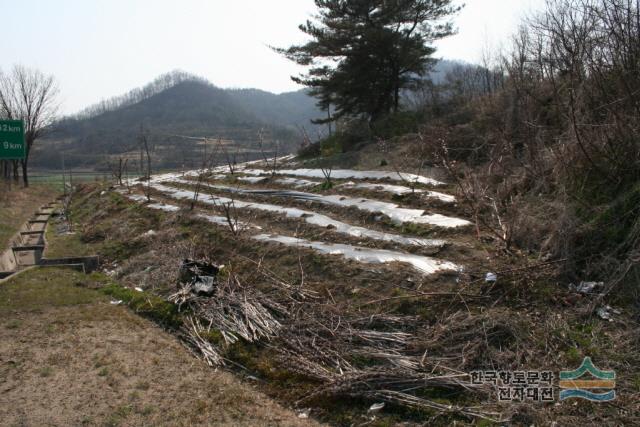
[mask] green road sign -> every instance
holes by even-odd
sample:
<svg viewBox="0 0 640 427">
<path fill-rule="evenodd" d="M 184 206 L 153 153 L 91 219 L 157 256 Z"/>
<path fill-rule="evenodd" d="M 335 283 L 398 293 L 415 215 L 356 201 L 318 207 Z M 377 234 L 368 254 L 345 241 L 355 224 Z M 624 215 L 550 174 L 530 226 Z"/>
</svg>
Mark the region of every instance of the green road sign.
<svg viewBox="0 0 640 427">
<path fill-rule="evenodd" d="M 24 133 L 24 125 L 22 120 L 0 120 L 0 160 L 17 159 L 24 159 L 26 155 L 26 149 Z"/>
</svg>

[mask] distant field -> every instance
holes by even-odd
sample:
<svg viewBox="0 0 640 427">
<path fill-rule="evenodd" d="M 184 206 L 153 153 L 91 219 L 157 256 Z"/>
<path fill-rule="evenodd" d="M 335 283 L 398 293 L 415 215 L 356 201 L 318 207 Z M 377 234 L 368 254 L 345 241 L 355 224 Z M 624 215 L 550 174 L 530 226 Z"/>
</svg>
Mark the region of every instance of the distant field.
<svg viewBox="0 0 640 427">
<path fill-rule="evenodd" d="M 49 184 L 62 192 L 65 181 L 67 185 L 72 184 L 102 181 L 114 180 L 113 176 L 107 172 L 84 171 L 78 172 L 67 172 L 65 175 L 61 172 L 52 171 L 54 172 L 35 172 L 28 177 L 31 183 Z M 139 176 L 138 174 L 130 174 L 128 178 L 135 178 Z"/>
</svg>

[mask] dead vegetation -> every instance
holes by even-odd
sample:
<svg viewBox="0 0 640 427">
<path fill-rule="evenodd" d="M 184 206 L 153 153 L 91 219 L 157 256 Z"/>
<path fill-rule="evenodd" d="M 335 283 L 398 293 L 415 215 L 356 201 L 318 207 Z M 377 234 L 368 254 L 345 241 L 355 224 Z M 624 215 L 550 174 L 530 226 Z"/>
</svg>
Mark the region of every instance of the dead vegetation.
<svg viewBox="0 0 640 427">
<path fill-rule="evenodd" d="M 471 384 L 469 372 L 479 369 L 562 369 L 579 362 L 580 355 L 597 354 L 598 360 L 606 360 L 621 349 L 594 350 L 593 343 L 604 344 L 603 329 L 586 336 L 579 325 L 589 320 L 587 307 L 597 301 L 566 290 L 557 280 L 561 261 L 529 259 L 513 248 L 507 256 L 492 245 L 482 246 L 482 260 L 465 259 L 468 269 L 454 280 L 452 276 L 439 276 L 417 281 L 397 266 L 371 269 L 334 258 L 326 259 L 304 249 L 294 250 L 255 243 L 246 233 L 234 233 L 234 226 L 216 227 L 196 217 L 206 206 L 198 202 L 193 212 L 185 208 L 174 214 L 160 213 L 132 203 L 113 193 L 97 198 L 98 190 L 85 189 L 82 205 L 86 212 L 83 222 L 126 247 L 113 274 L 126 284 L 152 290 L 180 308 L 182 323 L 176 332 L 193 351 L 213 366 L 223 367 L 258 379 L 270 394 L 300 408 L 312 408 L 313 415 L 338 425 L 372 421 L 373 415 L 387 422 L 428 419 L 440 425 L 452 422 L 473 423 L 480 419 L 502 422 L 526 419 L 539 424 L 562 418 L 557 409 L 497 405 L 495 387 Z M 198 294 L 191 285 L 177 283 L 178 260 L 185 258 L 206 258 L 224 266 L 217 275 L 215 287 L 211 295 Z M 295 227 L 295 236 L 305 232 L 303 223 L 274 221 L 272 215 L 255 215 L 251 221 L 271 230 Z M 607 365 L 630 376 L 629 364 L 634 356 L 630 353 Z M 382 413 L 370 414 L 367 408 L 384 403 L 388 406 Z M 500 279 L 487 284 L 485 272 L 494 271 Z M 352 402 L 350 409 L 336 409 L 339 401 Z M 229 211 L 230 224 L 240 222 L 237 215 Z M 482 240 L 492 235 L 481 223 Z M 612 328 L 606 333 L 619 336 L 620 329 Z M 628 337 L 618 345 L 628 348 Z M 626 407 L 630 401 L 625 399 L 619 403 Z M 213 207 L 224 214 L 224 206 Z M 159 231 L 147 236 L 150 229 Z"/>
<path fill-rule="evenodd" d="M 108 160 L 108 166 L 112 174 L 118 185 L 123 186 L 123 176 L 126 180 L 128 186 L 127 171 L 128 158 L 123 159 L 122 157 L 119 157 L 117 163 L 112 163 Z"/>
<path fill-rule="evenodd" d="M 265 145 L 265 133 L 264 129 L 260 129 L 258 133 L 258 144 L 260 152 L 266 168 L 270 172 L 272 176 L 275 176 L 278 170 L 279 164 L 278 166 L 279 143 L 276 141 L 272 141 L 272 149 L 273 157 L 268 155 L 267 147 Z"/>
<path fill-rule="evenodd" d="M 348 318 L 352 314 L 325 303 L 320 310 L 300 311 L 298 317 L 280 334 L 279 345 L 276 350 L 283 365 L 296 367 L 295 372 L 318 381 L 322 384 L 300 399 L 299 403 L 308 402 L 323 396 L 339 396 L 382 401 L 401 406 L 424 410 L 435 410 L 441 414 L 454 414 L 498 421 L 502 418 L 499 413 L 454 405 L 444 405 L 433 400 L 416 395 L 415 391 L 436 388 L 486 396 L 490 391 L 487 387 L 472 386 L 469 382 L 467 373 L 450 368 L 444 363 L 437 362 L 426 355 L 432 350 L 427 347 L 421 354 L 416 352 L 416 347 L 422 348 L 425 344 L 416 332 L 408 329 L 420 319 L 411 316 L 377 315 L 355 319 Z"/>
<path fill-rule="evenodd" d="M 500 413 L 453 405 L 445 405 L 407 391 L 437 388 L 487 396 L 491 390 L 486 386 L 470 385 L 468 373 L 449 367 L 452 360 L 460 357 L 465 361 L 471 353 L 477 357 L 487 350 L 480 335 L 478 325 L 483 319 L 470 320 L 458 315 L 444 323 L 461 325 L 456 330 L 447 332 L 451 345 L 438 336 L 442 328 L 433 328 L 434 336 L 420 337 L 413 326 L 420 320 L 416 317 L 380 314 L 354 318 L 355 313 L 334 302 L 320 301 L 317 293 L 284 281 L 262 268 L 262 261 L 255 264 L 255 270 L 248 278 L 237 275 L 230 266 L 225 266 L 212 294 L 204 296 L 196 294 L 192 286 L 186 283 L 167 299 L 189 313 L 182 333 L 188 343 L 199 350 L 202 357 L 212 366 L 224 366 L 226 348 L 241 341 L 248 343 L 261 343 L 276 353 L 275 359 L 280 367 L 318 383 L 314 390 L 299 398 L 297 404 L 303 404 L 324 397 L 344 396 L 370 400 L 379 400 L 400 406 L 498 421 L 502 419 Z M 502 330 L 494 323 L 486 325 L 485 340 L 505 342 L 511 337 L 509 329 Z M 439 359 L 426 357 L 436 349 L 446 348 L 448 353 Z M 460 368 L 469 365 L 459 362 Z"/>
<path fill-rule="evenodd" d="M 610 289 L 635 299 L 638 277 L 637 212 L 640 152 L 635 136 L 638 132 L 639 54 L 637 39 L 640 33 L 639 6 L 637 2 L 624 0 L 550 0 L 541 12 L 527 19 L 513 39 L 511 48 L 506 54 L 487 59 L 484 66 L 463 74 L 452 73 L 448 76 L 451 95 L 448 102 L 430 100 L 426 108 L 432 116 L 430 123 L 438 123 L 428 134 L 437 157 L 457 183 L 460 197 L 481 230 L 489 232 L 499 247 L 507 251 L 518 249 L 542 259 L 566 259 L 561 272 L 567 280 L 597 279 L 606 281 Z"/>
</svg>

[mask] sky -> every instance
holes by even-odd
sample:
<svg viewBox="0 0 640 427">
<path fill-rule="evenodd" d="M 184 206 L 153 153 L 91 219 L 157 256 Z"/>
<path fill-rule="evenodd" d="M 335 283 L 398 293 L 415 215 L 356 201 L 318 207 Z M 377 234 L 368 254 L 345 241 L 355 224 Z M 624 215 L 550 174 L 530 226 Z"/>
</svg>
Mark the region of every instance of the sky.
<svg viewBox="0 0 640 427">
<path fill-rule="evenodd" d="M 60 109 L 62 114 L 71 114 L 103 99 L 118 95 L 145 84 L 162 74 L 175 69 L 180 69 L 206 78 L 216 85 L 224 88 L 253 87 L 277 93 L 300 89 L 289 77 L 305 71 L 271 50 L 269 46 L 286 47 L 306 40 L 298 28 L 316 9 L 312 0 L 59 0 L 0 0 L 0 13 L 3 22 L 0 40 L 0 69 L 7 72 L 15 63 L 37 68 L 56 77 L 60 90 Z M 523 16 L 541 7 L 545 0 L 467 0 L 465 8 L 453 19 L 459 33 L 437 43 L 437 57 L 475 62 L 480 62 L 482 49 L 495 50 L 506 44 Z"/>
</svg>

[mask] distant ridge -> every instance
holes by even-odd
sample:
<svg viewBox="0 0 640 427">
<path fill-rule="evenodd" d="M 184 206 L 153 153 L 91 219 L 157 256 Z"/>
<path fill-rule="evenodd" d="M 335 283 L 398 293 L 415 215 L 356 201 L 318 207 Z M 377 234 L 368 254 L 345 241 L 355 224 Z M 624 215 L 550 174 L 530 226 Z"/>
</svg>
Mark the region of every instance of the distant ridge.
<svg viewBox="0 0 640 427">
<path fill-rule="evenodd" d="M 326 130 L 325 126 L 312 125 L 310 120 L 326 116 L 315 106 L 316 100 L 308 95 L 306 90 L 276 94 L 258 89 L 221 89 L 204 78 L 179 70 L 175 70 L 158 77 L 148 84 L 118 96 L 101 101 L 84 109 L 77 114 L 65 117 L 53 126 L 49 135 L 35 146 L 31 162 L 34 167 L 60 169 L 63 151 L 66 166 L 105 169 L 109 158 L 122 157 L 139 158 L 135 155 L 141 126 L 149 135 L 158 167 L 175 168 L 187 165 L 198 166 L 202 156 L 197 139 L 203 137 L 230 141 L 234 152 L 240 151 L 254 158 L 258 155 L 258 136 L 262 131 L 266 145 L 281 154 L 296 151 L 303 140 L 301 133 L 304 127 L 312 139 L 319 138 Z M 439 61 L 429 75 L 436 82 L 443 80 L 446 72 L 454 67 L 467 65 L 454 61 Z M 194 137 L 196 139 L 180 138 L 175 135 Z M 412 96 L 406 93 L 408 105 Z"/>
<path fill-rule="evenodd" d="M 199 160 L 198 141 L 179 138 L 174 135 L 184 135 L 232 141 L 233 151 L 253 152 L 255 157 L 258 146 L 258 135 L 262 130 L 267 148 L 275 150 L 276 142 L 280 153 L 292 152 L 298 148 L 302 140 L 300 127 L 312 128 L 311 120 L 321 114 L 315 107 L 315 100 L 302 91 L 275 94 L 255 89 L 221 89 L 203 78 L 180 71 L 174 71 L 159 77 L 149 84 L 120 96 L 99 102 L 72 116 L 65 117 L 54 126 L 48 137 L 35 147 L 32 162 L 35 167 L 60 168 L 61 154 L 51 155 L 52 150 L 47 150 L 48 145 L 55 144 L 58 152 L 64 151 L 66 166 L 87 168 L 104 167 L 107 157 L 120 156 L 137 149 L 137 142 L 141 127 L 148 133 L 155 149 L 154 156 L 160 167 L 181 167 L 186 164 L 195 165 Z"/>
<path fill-rule="evenodd" d="M 188 81 L 199 82 L 205 84 L 212 84 L 204 78 L 181 70 L 173 70 L 173 71 L 163 74 L 144 86 L 139 88 L 135 88 L 128 92 L 122 95 L 109 98 L 87 107 L 76 114 L 72 114 L 67 118 L 80 119 L 86 119 L 94 117 L 101 114 L 134 104 L 150 97 L 183 82 Z"/>
</svg>

